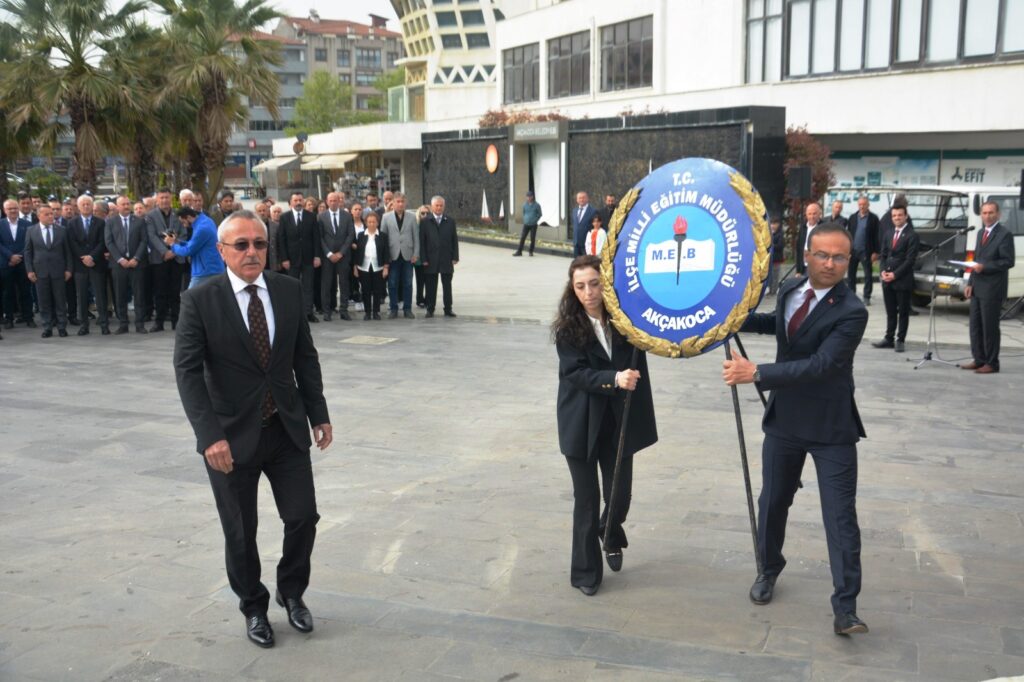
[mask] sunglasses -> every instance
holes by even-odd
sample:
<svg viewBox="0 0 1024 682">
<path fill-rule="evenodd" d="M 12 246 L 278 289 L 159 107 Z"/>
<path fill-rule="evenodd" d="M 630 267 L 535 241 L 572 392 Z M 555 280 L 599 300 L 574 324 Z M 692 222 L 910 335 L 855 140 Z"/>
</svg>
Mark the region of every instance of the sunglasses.
<svg viewBox="0 0 1024 682">
<path fill-rule="evenodd" d="M 239 240 L 232 243 L 219 242 L 225 246 L 230 247 L 239 252 L 248 252 L 250 245 L 258 251 L 262 251 L 268 249 L 269 245 L 269 241 L 262 239 L 257 239 L 251 242 L 247 240 Z"/>
</svg>

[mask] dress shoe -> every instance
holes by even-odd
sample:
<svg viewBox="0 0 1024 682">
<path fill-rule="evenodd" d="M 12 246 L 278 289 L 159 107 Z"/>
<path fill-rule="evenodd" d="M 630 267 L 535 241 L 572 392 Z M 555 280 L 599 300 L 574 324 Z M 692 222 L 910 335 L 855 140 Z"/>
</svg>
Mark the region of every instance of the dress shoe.
<svg viewBox="0 0 1024 682">
<path fill-rule="evenodd" d="M 332 314 L 328 313 L 324 315 L 323 320 L 324 322 L 328 322 L 332 320 Z"/>
<path fill-rule="evenodd" d="M 415 319 L 415 314 L 410 310 L 406 310 L 403 314 L 404 318 L 409 319 Z"/>
<path fill-rule="evenodd" d="M 534 254 L 531 250 L 531 252 L 529 252 L 529 256 L 532 257 L 534 256 Z"/>
<path fill-rule="evenodd" d="M 58 332 L 58 336 L 62 338 L 64 338 L 68 337 L 68 333 L 66 329 L 59 329 Z"/>
<path fill-rule="evenodd" d="M 25 321 L 26 326 L 29 328 L 37 328 L 37 324 L 32 319 L 28 319 L 30 320 Z"/>
<path fill-rule="evenodd" d="M 350 314 L 346 311 L 341 311 L 338 315 L 339 319 L 347 321 L 351 321 L 352 318 L 351 318 Z"/>
<path fill-rule="evenodd" d="M 110 335 L 111 333 L 109 327 L 103 326 L 105 327 L 101 327 L 101 335 Z"/>
<path fill-rule="evenodd" d="M 921 314 L 916 310 L 912 308 L 909 311 L 909 316 L 917 316 Z"/>
<path fill-rule="evenodd" d="M 513 258 L 514 257 L 520 257 L 522 256 L 522 252 L 520 251 L 516 251 L 512 253 Z"/>
<path fill-rule="evenodd" d="M 589 596 L 593 596 L 598 592 L 599 585 L 588 586 L 584 585 L 576 586 L 584 595 Z"/>
<path fill-rule="evenodd" d="M 621 570 L 623 562 L 623 553 L 621 549 L 617 550 L 614 550 L 607 552 L 606 557 L 609 568 L 616 573 Z"/>
<path fill-rule="evenodd" d="M 772 600 L 774 587 L 777 579 L 777 575 L 769 575 L 759 574 L 751 588 L 749 595 L 752 602 L 759 605 L 767 604 Z"/>
<path fill-rule="evenodd" d="M 884 339 L 876 342 L 872 342 L 872 346 L 876 348 L 894 348 L 895 346 L 893 340 L 888 339 Z"/>
<path fill-rule="evenodd" d="M 363 319 L 364 321 L 368 321 L 372 319 L 372 317 L 371 313 L 367 312 L 365 313 L 364 314 Z"/>
<path fill-rule="evenodd" d="M 123 326 L 125 327 L 120 327 L 113 333 L 116 335 L 128 334 L 129 330 L 127 326 Z"/>
<path fill-rule="evenodd" d="M 982 366 L 973 361 L 965 364 L 959 365 L 960 368 L 964 370 L 976 370 Z"/>
<path fill-rule="evenodd" d="M 311 323 L 319 323 L 320 321 L 315 314 L 310 314 L 308 315 L 307 316 L 307 321 Z"/>
<path fill-rule="evenodd" d="M 456 318 L 457 316 L 454 312 L 450 310 L 448 310 L 444 311 L 444 317 Z"/>
<path fill-rule="evenodd" d="M 83 336 L 87 335 L 91 332 L 90 331 L 88 326 L 81 326 L 78 331 L 77 334 L 79 336 Z"/>
<path fill-rule="evenodd" d="M 868 307 L 871 305 L 871 301 L 870 298 L 864 298 L 863 303 L 864 301 L 864 305 Z"/>
<path fill-rule="evenodd" d="M 420 308 L 426 308 L 426 306 L 425 302 L 421 301 L 418 301 L 416 305 Z"/>
<path fill-rule="evenodd" d="M 53 333 L 51 329 L 46 329 L 41 333 L 41 337 L 44 338 L 48 338 L 52 337 Z"/>
<path fill-rule="evenodd" d="M 979 367 L 973 371 L 978 374 L 985 374 L 998 373 L 999 369 L 989 365 L 983 365 Z"/>
<path fill-rule="evenodd" d="M 154 323 L 148 331 L 151 333 L 163 332 L 165 329 L 163 323 Z"/>
<path fill-rule="evenodd" d="M 379 312 L 374 312 L 372 316 L 374 320 L 380 321 L 382 318 Z"/>
<path fill-rule="evenodd" d="M 81 322 L 78 318 L 74 317 L 69 317 L 68 320 L 68 324 L 72 325 L 73 326 L 80 326 Z"/>
<path fill-rule="evenodd" d="M 389 313 L 388 318 L 391 319 L 397 319 L 398 315 L 398 311 L 396 310 L 391 310 Z"/>
<path fill-rule="evenodd" d="M 869 631 L 867 626 L 863 621 L 859 619 L 855 613 L 846 613 L 836 615 L 834 619 L 834 633 L 846 635 L 858 633 L 866 633 Z"/>
<path fill-rule="evenodd" d="M 264 648 L 270 648 L 274 646 L 274 634 L 268 619 L 265 614 L 253 616 L 246 618 L 247 638 L 257 645 Z"/>
<path fill-rule="evenodd" d="M 307 633 L 312 632 L 314 628 L 313 617 L 301 598 L 284 598 L 278 590 L 276 593 L 276 602 L 287 610 L 289 624 L 299 632 Z"/>
<path fill-rule="evenodd" d="M 146 334 L 148 333 L 145 327 L 143 326 L 137 326 L 136 329 L 136 333 L 141 334 Z"/>
<path fill-rule="evenodd" d="M 434 317 L 434 313 L 432 310 L 428 310 L 426 314 L 425 315 L 426 318 L 432 318 Z"/>
<path fill-rule="evenodd" d="M 905 352 L 905 343 L 902 341 L 896 341 L 894 346 L 895 352 L 900 353 Z"/>
</svg>

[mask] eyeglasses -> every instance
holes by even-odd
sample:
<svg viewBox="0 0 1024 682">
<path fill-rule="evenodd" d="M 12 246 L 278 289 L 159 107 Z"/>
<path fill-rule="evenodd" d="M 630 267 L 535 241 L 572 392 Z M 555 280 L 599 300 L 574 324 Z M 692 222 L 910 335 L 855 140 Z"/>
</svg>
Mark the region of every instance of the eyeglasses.
<svg viewBox="0 0 1024 682">
<path fill-rule="evenodd" d="M 820 263 L 824 263 L 830 260 L 836 265 L 841 266 L 847 264 L 850 260 L 849 256 L 843 255 L 832 255 L 820 251 L 812 253 L 812 257 Z"/>
<path fill-rule="evenodd" d="M 230 247 L 239 252 L 248 252 L 250 245 L 258 251 L 268 250 L 269 244 L 268 240 L 258 239 L 251 242 L 247 240 L 239 240 L 232 243 L 219 242 L 225 246 Z"/>
</svg>

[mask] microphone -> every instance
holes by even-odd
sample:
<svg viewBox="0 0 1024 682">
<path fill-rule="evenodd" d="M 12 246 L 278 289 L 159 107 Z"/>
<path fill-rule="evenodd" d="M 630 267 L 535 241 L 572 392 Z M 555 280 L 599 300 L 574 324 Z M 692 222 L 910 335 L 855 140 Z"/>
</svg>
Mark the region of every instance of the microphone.
<svg viewBox="0 0 1024 682">
<path fill-rule="evenodd" d="M 964 228 L 957 231 L 957 234 L 961 235 L 965 235 L 970 232 L 975 230 L 977 228 L 974 226 L 971 226 Z"/>
</svg>

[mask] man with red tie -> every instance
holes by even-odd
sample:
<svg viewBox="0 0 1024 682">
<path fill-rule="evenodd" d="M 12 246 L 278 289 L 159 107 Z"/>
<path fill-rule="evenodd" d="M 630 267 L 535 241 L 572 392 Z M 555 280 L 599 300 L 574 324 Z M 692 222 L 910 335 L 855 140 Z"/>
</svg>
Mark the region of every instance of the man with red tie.
<svg viewBox="0 0 1024 682">
<path fill-rule="evenodd" d="M 1008 293 L 1008 270 L 1015 265 L 1014 235 L 999 222 L 1000 213 L 998 204 L 990 201 L 983 204 L 981 210 L 983 227 L 975 251 L 975 261 L 965 293 L 970 302 L 970 338 L 973 361 L 960 367 L 982 374 L 998 373 L 999 369 L 1000 330 L 999 325 L 1002 304 Z"/>
<path fill-rule="evenodd" d="M 895 352 L 904 352 L 911 307 L 911 300 L 914 284 L 914 272 L 913 268 L 919 249 L 919 239 L 914 230 L 908 223 L 907 204 L 898 200 L 893 205 L 890 212 L 893 226 L 881 235 L 880 277 L 887 317 L 886 333 L 883 340 L 871 344 L 876 348 L 894 348 Z"/>
<path fill-rule="evenodd" d="M 856 600 L 861 587 L 860 534 L 856 513 L 857 441 L 866 435 L 854 400 L 853 357 L 866 329 L 868 314 L 862 302 L 852 293 L 845 281 L 852 251 L 851 235 L 838 223 L 826 223 L 816 226 L 808 245 L 806 278 L 788 280 L 781 286 L 776 312 L 751 314 L 740 330 L 777 335 L 777 362 L 756 365 L 742 356 L 724 363 L 723 378 L 728 385 L 754 382 L 771 391 L 763 419 L 764 442 L 762 452 L 763 480 L 759 503 L 757 542 L 762 565 L 748 596 L 757 605 L 770 603 L 776 580 L 786 564 L 782 551 L 789 508 L 798 488 L 807 452 L 815 463 L 834 589 L 831 602 L 834 613 L 834 633 L 844 635 L 867 632 L 867 625 L 856 615 Z"/>
</svg>

